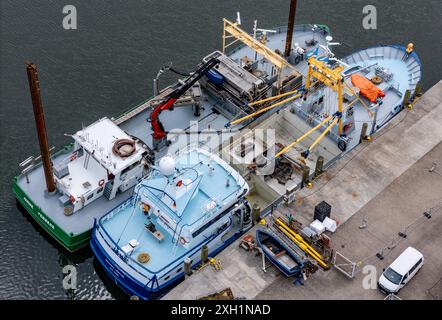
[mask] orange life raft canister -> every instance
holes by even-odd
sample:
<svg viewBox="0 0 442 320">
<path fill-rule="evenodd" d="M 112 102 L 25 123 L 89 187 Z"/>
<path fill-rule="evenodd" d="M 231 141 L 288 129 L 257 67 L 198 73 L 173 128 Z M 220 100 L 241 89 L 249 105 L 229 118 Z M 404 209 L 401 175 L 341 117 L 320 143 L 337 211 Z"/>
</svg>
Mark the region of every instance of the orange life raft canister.
<svg viewBox="0 0 442 320">
<path fill-rule="evenodd" d="M 353 85 L 354 86 L 359 88 L 360 90 L 360 94 L 369 100 L 374 103 L 376 103 L 378 98 L 386 96 L 385 95 L 385 93 L 381 90 L 368 79 L 367 78 L 363 76 L 358 74 L 355 74 L 351 76 L 351 81 Z"/>
</svg>

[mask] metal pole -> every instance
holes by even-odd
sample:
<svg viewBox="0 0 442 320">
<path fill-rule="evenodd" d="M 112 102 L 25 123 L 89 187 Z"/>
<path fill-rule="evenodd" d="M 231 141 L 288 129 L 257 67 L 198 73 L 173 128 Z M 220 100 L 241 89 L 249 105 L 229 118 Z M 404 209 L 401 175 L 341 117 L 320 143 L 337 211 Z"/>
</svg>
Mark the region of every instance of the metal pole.
<svg viewBox="0 0 442 320">
<path fill-rule="evenodd" d="M 375 133 L 376 129 L 377 119 L 378 115 L 378 111 L 380 107 L 381 106 L 377 106 L 375 110 L 375 111 L 372 124 L 371 133 L 369 134 L 373 135 Z"/>
<path fill-rule="evenodd" d="M 291 0 L 290 7 L 287 32 L 286 38 L 285 55 L 287 58 L 290 54 L 292 43 L 293 32 L 294 30 L 296 12 L 297 0 Z"/>
<path fill-rule="evenodd" d="M 40 90 L 38 77 L 37 68 L 35 64 L 29 62 L 27 65 L 27 70 L 28 78 L 32 100 L 33 108 L 37 131 L 44 171 L 47 189 L 48 192 L 51 193 L 55 191 L 55 183 L 52 170 L 52 166 L 49 148 L 47 139 L 47 135 L 43 110 L 41 99 L 41 94 Z"/>
</svg>

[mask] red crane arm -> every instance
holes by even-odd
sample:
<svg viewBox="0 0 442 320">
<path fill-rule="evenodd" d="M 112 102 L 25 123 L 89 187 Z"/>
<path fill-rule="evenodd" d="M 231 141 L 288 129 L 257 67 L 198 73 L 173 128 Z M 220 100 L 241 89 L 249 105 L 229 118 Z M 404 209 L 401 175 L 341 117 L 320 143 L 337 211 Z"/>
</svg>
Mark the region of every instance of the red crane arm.
<svg viewBox="0 0 442 320">
<path fill-rule="evenodd" d="M 159 120 L 159 115 L 162 111 L 167 110 L 173 107 L 174 104 L 177 100 L 177 98 L 170 98 L 164 103 L 158 105 L 153 111 L 150 116 L 151 123 L 153 131 L 153 138 L 156 139 L 161 139 L 165 137 L 167 135 L 162 124 Z"/>
<path fill-rule="evenodd" d="M 179 87 L 169 94 L 168 99 L 164 102 L 155 107 L 150 116 L 150 120 L 153 132 L 153 139 L 158 140 L 166 137 L 167 135 L 162 124 L 159 119 L 159 116 L 162 111 L 171 109 L 176 101 L 189 89 L 204 75 L 220 61 L 216 58 L 212 58 L 203 64 L 192 74 L 185 80 L 184 84 Z"/>
</svg>

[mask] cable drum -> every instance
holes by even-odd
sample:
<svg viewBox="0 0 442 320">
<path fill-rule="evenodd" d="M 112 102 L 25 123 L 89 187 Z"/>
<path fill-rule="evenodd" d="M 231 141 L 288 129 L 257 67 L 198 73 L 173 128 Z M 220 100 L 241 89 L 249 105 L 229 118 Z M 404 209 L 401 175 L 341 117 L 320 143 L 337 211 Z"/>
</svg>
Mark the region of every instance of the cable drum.
<svg viewBox="0 0 442 320">
<path fill-rule="evenodd" d="M 135 153 L 136 149 L 135 145 L 135 141 L 134 141 L 130 139 L 118 139 L 114 144 L 112 148 L 112 150 L 114 154 L 119 156 L 122 158 L 126 158 L 130 156 Z"/>
</svg>

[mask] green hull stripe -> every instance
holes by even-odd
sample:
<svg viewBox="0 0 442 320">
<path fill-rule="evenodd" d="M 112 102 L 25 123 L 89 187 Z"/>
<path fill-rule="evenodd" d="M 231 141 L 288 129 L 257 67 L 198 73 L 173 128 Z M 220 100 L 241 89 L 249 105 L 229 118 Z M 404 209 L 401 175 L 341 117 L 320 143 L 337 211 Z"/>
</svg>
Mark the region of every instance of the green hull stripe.
<svg viewBox="0 0 442 320">
<path fill-rule="evenodd" d="M 13 190 L 16 196 L 16 197 L 26 210 L 37 223 L 54 238 L 60 243 L 63 247 L 72 252 L 77 250 L 87 245 L 89 240 L 91 236 L 92 228 L 80 234 L 74 235 L 75 234 L 70 234 L 65 231 L 50 219 L 31 199 L 19 186 L 17 183 L 17 179 L 14 179 L 13 186 Z"/>
</svg>

